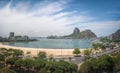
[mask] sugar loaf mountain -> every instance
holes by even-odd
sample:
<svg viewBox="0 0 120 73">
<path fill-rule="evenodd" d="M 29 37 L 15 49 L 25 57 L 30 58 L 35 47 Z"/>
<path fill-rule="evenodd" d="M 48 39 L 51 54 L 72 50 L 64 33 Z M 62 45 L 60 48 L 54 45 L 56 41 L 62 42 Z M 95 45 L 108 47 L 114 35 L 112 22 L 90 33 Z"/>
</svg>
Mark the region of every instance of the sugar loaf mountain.
<svg viewBox="0 0 120 73">
<path fill-rule="evenodd" d="M 76 27 L 73 31 L 73 33 L 72 34 L 59 37 L 57 36 L 50 36 L 46 38 L 50 38 L 55 39 L 57 38 L 61 38 L 74 39 L 86 39 L 97 38 L 96 34 L 92 32 L 92 31 L 88 29 L 89 30 L 80 31 L 79 28 Z"/>
</svg>

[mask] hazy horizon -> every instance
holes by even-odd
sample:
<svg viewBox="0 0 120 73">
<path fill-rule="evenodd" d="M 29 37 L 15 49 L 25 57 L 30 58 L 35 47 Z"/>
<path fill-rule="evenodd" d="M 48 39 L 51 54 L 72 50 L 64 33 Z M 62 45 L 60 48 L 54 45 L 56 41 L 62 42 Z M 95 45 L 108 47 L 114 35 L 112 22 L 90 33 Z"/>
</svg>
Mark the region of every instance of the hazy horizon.
<svg viewBox="0 0 120 73">
<path fill-rule="evenodd" d="M 5 37 L 9 36 L 10 31 L 11 32 L 15 32 L 15 35 L 27 35 L 33 37 L 44 37 L 48 36 L 53 35 L 61 36 L 71 34 L 76 26 L 77 27 L 82 31 L 88 29 L 92 30 L 98 37 L 102 36 L 106 36 L 111 34 L 120 29 L 120 1 L 116 0 L 103 0 L 105 1 L 97 0 L 78 0 L 80 1 L 74 0 L 32 0 L 0 0 L 0 36 L 4 36 Z"/>
</svg>

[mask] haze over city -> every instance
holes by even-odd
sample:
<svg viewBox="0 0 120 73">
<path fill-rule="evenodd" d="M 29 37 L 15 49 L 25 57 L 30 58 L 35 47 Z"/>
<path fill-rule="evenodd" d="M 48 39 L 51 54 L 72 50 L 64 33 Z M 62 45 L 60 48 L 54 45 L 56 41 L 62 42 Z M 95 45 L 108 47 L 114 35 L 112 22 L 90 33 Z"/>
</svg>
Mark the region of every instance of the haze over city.
<svg viewBox="0 0 120 73">
<path fill-rule="evenodd" d="M 87 29 L 89 29 L 93 31 L 98 37 L 101 36 L 105 36 L 109 35 L 114 32 L 120 28 L 120 1 L 118 0 L 102 0 L 104 1 L 98 0 L 78 0 L 80 1 L 74 0 L 0 0 L 0 36 L 8 36 L 9 34 L 9 32 L 14 32 L 18 35 L 38 36 L 43 36 L 56 35 L 60 36 L 72 33 L 73 29 L 76 27 L 77 27 L 81 30 L 80 31 Z"/>
</svg>

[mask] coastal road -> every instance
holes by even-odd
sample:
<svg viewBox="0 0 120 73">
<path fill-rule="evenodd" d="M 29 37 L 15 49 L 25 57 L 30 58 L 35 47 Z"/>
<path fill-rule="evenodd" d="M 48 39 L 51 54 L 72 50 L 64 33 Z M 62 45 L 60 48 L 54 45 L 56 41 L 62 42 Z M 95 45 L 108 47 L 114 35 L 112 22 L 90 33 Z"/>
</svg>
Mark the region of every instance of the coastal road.
<svg viewBox="0 0 120 73">
<path fill-rule="evenodd" d="M 55 58 L 56 61 L 63 60 L 68 62 L 72 62 L 76 64 L 79 64 L 83 62 L 84 58 L 84 56 L 79 56 L 81 57 L 71 57 L 71 59 L 67 58 Z M 116 47 L 118 48 L 115 48 L 111 50 L 111 49 L 104 52 L 96 53 L 98 54 L 91 55 L 89 56 L 96 58 L 102 55 L 108 55 L 112 53 L 114 53 L 120 51 L 120 47 Z"/>
</svg>

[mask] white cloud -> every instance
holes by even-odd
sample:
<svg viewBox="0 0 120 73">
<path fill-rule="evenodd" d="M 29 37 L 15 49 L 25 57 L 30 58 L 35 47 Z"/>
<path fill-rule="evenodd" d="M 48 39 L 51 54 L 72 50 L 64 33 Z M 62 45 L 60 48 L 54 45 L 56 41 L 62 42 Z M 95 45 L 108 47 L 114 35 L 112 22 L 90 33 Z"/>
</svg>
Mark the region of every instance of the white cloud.
<svg viewBox="0 0 120 73">
<path fill-rule="evenodd" d="M 57 35 L 64 35 L 69 34 L 73 31 L 74 27 L 79 27 L 80 29 L 81 30 L 90 29 L 94 32 L 99 36 L 105 36 L 110 34 L 114 32 L 118 29 L 119 29 L 120 25 L 120 21 L 110 21 L 92 22 L 87 22 L 90 20 L 96 19 L 87 15 L 88 11 L 83 11 L 79 12 L 74 10 L 75 11 L 63 11 L 67 8 L 66 5 L 67 1 L 62 1 L 62 0 L 59 2 L 50 2 L 46 1 L 41 3 L 38 3 L 33 6 L 30 9 L 30 4 L 28 3 L 23 3 L 21 2 L 16 5 L 16 6 L 11 8 L 11 2 L 7 4 L 8 5 L 1 9 L 0 10 L 0 35 L 4 36 L 8 36 L 9 32 L 15 32 L 17 34 L 33 36 L 40 36 Z M 68 25 L 70 24 L 74 24 L 72 26 Z"/>
<path fill-rule="evenodd" d="M 34 6 L 31 9 L 33 10 L 28 10 L 29 8 L 29 3 L 19 3 L 14 7 L 10 8 L 11 2 L 6 6 L 4 8 L 0 9 L 0 33 L 1 33 L 0 35 L 4 35 L 4 36 L 8 35 L 8 33 L 12 31 L 15 32 L 16 32 L 16 34 L 26 35 L 33 36 L 40 36 L 57 35 L 63 35 L 68 34 L 71 32 L 69 31 L 70 29 L 73 30 L 70 28 L 65 26 L 68 24 L 73 24 L 78 22 L 82 22 L 90 19 L 89 18 L 89 17 L 81 15 L 75 15 L 76 11 L 69 12 L 65 11 L 62 11 L 66 8 L 65 3 L 68 3 L 66 2 L 62 1 L 60 2 L 44 3 L 43 4 L 39 3 Z"/>
</svg>

